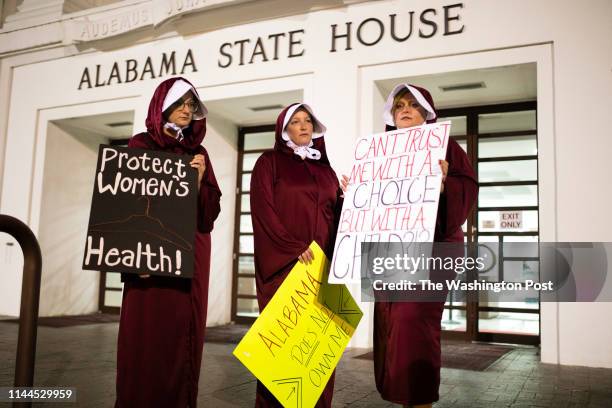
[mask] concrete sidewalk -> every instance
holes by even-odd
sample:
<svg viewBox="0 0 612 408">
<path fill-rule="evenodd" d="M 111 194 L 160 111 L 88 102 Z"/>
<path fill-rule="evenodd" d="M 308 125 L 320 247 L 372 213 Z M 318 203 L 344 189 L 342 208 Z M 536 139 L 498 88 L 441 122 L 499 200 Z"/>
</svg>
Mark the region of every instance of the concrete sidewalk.
<svg viewBox="0 0 612 408">
<path fill-rule="evenodd" d="M 490 407 L 579 407 L 612 408 L 612 369 L 606 369 L 560 366 L 539 363 L 538 348 L 519 347 L 502 357 L 483 372 L 442 368 L 441 400 L 434 406 L 459 408 Z M 38 404 L 34 406 L 62 407 L 112 407 L 114 402 L 117 323 L 107 323 L 59 328 L 39 327 L 38 332 L 35 384 L 41 386 L 69 386 L 77 388 L 78 403 L 60 404 L 56 403 Z M 232 355 L 233 344 L 206 343 L 200 380 L 199 407 L 253 407 L 255 392 L 255 379 Z M 333 406 L 338 407 L 387 407 L 398 406 L 382 400 L 375 388 L 372 361 L 353 358 L 368 350 L 351 349 L 345 353 L 337 369 Z M 0 321 L 0 386 L 11 386 L 13 381 L 18 324 Z"/>
</svg>

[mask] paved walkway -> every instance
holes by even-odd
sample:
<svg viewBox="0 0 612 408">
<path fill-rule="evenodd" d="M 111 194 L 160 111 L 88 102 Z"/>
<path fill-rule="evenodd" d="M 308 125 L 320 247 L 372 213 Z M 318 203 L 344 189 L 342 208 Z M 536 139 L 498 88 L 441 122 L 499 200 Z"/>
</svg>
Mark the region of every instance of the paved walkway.
<svg viewBox="0 0 612 408">
<path fill-rule="evenodd" d="M 483 372 L 443 368 L 442 373 L 441 398 L 435 408 L 557 407 L 561 408 L 572 407 L 612 408 L 612 369 L 602 369 L 539 364 L 538 350 L 534 348 L 520 347 L 505 355 Z M 35 382 L 39 386 L 71 386 L 77 388 L 78 404 L 38 404 L 34 406 L 112 407 L 114 399 L 115 362 L 117 323 L 109 323 L 61 328 L 39 327 Z M 231 355 L 233 344 L 206 343 L 200 383 L 199 407 L 253 407 L 255 382 L 248 371 Z M 334 397 L 334 407 L 390 407 L 395 406 L 381 400 L 375 388 L 372 361 L 352 358 L 367 350 L 348 350 L 338 366 Z M 10 386 L 13 380 L 17 330 L 17 324 L 0 321 L 0 386 Z"/>
</svg>

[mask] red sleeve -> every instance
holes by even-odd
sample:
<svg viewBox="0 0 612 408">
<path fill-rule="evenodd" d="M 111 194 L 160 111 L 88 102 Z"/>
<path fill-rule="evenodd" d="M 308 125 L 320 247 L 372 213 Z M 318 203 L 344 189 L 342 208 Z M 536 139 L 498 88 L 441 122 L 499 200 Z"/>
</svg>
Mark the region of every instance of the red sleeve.
<svg viewBox="0 0 612 408">
<path fill-rule="evenodd" d="M 198 199 L 197 216 L 197 223 L 198 231 L 202 233 L 208 233 L 212 231 L 214 222 L 220 213 L 220 202 L 221 192 L 216 179 L 211 161 L 206 150 L 203 147 L 200 153 L 204 155 L 206 168 L 204 175 L 200 184 Z"/>
<path fill-rule="evenodd" d="M 448 173 L 444 185 L 444 191 L 440 198 L 438 213 L 437 228 L 442 237 L 450 236 L 460 228 L 466 220 L 478 196 L 478 183 L 473 169 L 466 154 L 454 139 L 450 138 L 446 159 L 449 164 Z"/>
<path fill-rule="evenodd" d="M 148 138 L 150 137 L 145 133 L 140 133 L 131 137 L 128 142 L 128 147 L 131 148 L 150 149 L 154 150 L 153 149 L 151 145 L 152 141 L 152 139 L 149 143 L 147 139 Z"/>
<path fill-rule="evenodd" d="M 253 224 L 256 264 L 256 272 L 266 281 L 289 264 L 293 262 L 308 248 L 309 244 L 295 239 L 285 228 L 275 208 L 273 185 L 274 187 L 274 180 L 273 158 L 265 154 L 259 158 L 254 167 L 251 179 L 250 195 L 251 211 Z"/>
</svg>

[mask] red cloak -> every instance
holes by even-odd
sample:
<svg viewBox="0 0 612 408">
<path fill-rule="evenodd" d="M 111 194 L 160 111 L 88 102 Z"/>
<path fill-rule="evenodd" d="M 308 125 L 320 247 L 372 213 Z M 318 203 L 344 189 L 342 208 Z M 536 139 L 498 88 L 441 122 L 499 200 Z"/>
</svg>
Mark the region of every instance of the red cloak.
<svg viewBox="0 0 612 408">
<path fill-rule="evenodd" d="M 408 405 L 428 404 L 437 401 L 439 397 L 441 358 L 440 334 L 444 302 L 376 302 L 374 312 L 374 367 L 377 388 L 383 399 L 399 404 Z M 436 242 L 464 242 L 464 236 L 461 228 L 477 198 L 478 188 L 477 179 L 466 154 L 456 141 L 450 138 L 446 156 L 449 167 L 444 186 L 444 191 L 440 196 L 434 240 Z M 411 85 L 419 91 L 435 111 L 433 100 L 429 92 L 425 89 Z M 387 124 L 387 131 L 395 129 Z M 436 122 L 435 117 L 426 123 Z"/>
<path fill-rule="evenodd" d="M 197 210 L 197 229 L 194 245 L 194 274 L 192 280 L 154 276 L 142 279 L 134 275 L 125 275 L 118 341 L 117 358 L 116 407 L 196 407 L 200 367 L 202 358 L 207 307 L 211 244 L 210 233 L 220 210 L 220 192 L 208 154 L 201 144 L 206 132 L 206 119 L 193 120 L 187 129 L 182 130 L 185 137 L 181 142 L 164 134 L 163 127 L 162 104 L 173 83 L 179 78 L 172 78 L 161 83 L 157 88 L 150 103 L 146 122 L 147 132 L 137 134 L 130 139 L 127 146 L 189 155 L 204 154 L 206 167 L 199 191 Z"/>
<path fill-rule="evenodd" d="M 302 159 L 290 149 L 282 138 L 283 124 L 288 110 L 293 104 L 284 109 L 279 116 L 276 123 L 276 142 L 273 150 L 265 151 L 255 164 L 252 175 L 250 193 L 254 235 L 255 265 L 257 296 L 260 312 L 264 309 L 297 261 L 298 256 L 302 254 L 314 239 L 329 257 L 331 259 L 339 212 L 342 206 L 341 192 L 336 174 L 330 166 L 325 149 L 324 137 L 313 139 L 314 146 L 321 154 L 320 160 Z M 281 403 L 258 381 L 255 407 L 281 407 Z M 334 379 L 332 375 L 316 406 L 321 407 L 331 407 Z"/>
</svg>

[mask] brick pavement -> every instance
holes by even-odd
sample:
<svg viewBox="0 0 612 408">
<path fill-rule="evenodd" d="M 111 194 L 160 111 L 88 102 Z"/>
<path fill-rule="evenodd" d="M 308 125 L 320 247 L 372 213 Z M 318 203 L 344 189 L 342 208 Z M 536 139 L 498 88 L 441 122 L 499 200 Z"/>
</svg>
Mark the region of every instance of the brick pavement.
<svg viewBox="0 0 612 408">
<path fill-rule="evenodd" d="M 612 408 L 612 369 L 560 366 L 539 363 L 538 348 L 519 347 L 501 358 L 486 370 L 482 372 L 442 368 L 441 398 L 435 408 L 493 408 L 504 407 Z M 118 323 L 108 323 L 60 328 L 39 327 L 35 383 L 42 386 L 72 386 L 77 388 L 78 404 L 36 404 L 35 406 L 62 407 L 112 407 L 114 400 L 115 358 Z M 199 405 L 203 407 L 253 407 L 255 382 L 248 371 L 231 355 L 233 344 L 206 343 L 200 382 Z M 367 351 L 352 349 L 346 352 L 337 370 L 333 407 L 391 407 L 395 406 L 380 399 L 374 384 L 372 361 L 352 358 Z M 12 384 L 17 333 L 17 324 L 0 322 L 0 387 Z"/>
</svg>

